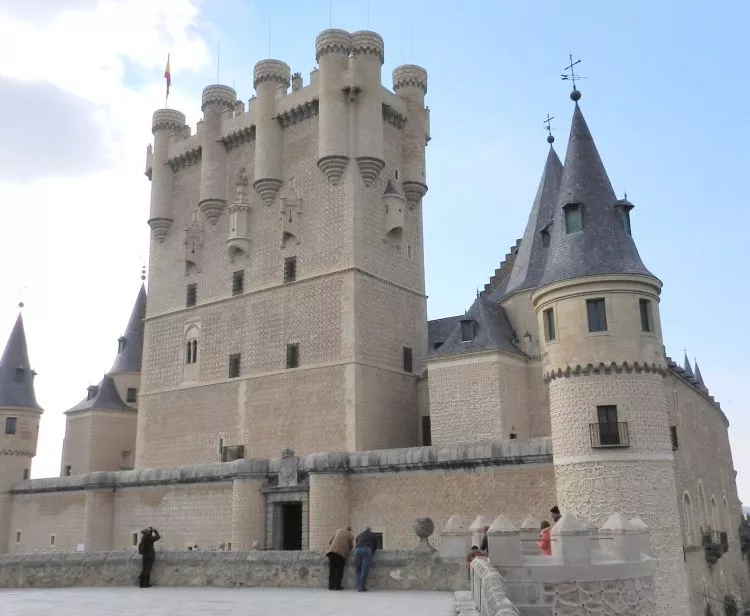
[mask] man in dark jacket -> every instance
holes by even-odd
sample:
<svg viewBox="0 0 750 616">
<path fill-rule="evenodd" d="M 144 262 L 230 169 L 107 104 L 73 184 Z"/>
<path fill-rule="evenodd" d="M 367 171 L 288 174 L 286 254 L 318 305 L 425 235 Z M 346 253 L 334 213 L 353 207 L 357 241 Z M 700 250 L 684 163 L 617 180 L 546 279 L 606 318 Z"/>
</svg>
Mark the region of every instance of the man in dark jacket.
<svg viewBox="0 0 750 616">
<path fill-rule="evenodd" d="M 155 558 L 155 554 L 154 543 L 160 539 L 159 531 L 152 527 L 149 527 L 141 531 L 142 536 L 137 549 L 142 556 L 142 570 L 139 579 L 139 588 L 145 588 L 151 587 L 150 576 Z"/>
<path fill-rule="evenodd" d="M 366 583 L 373 557 L 377 547 L 377 538 L 368 525 L 356 538 L 354 553 L 355 561 L 356 583 L 357 591 L 362 592 L 367 591 Z"/>
</svg>

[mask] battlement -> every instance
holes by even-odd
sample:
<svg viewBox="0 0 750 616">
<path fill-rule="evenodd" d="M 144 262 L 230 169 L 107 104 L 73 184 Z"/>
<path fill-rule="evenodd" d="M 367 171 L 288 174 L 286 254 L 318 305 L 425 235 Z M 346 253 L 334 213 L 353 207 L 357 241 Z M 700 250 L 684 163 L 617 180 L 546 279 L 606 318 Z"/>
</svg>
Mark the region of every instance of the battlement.
<svg viewBox="0 0 750 616">
<path fill-rule="evenodd" d="M 395 67 L 392 74 L 394 92 L 401 88 L 406 87 L 415 87 L 421 89 L 426 95 L 427 89 L 427 72 L 422 66 L 411 64 Z"/>
<path fill-rule="evenodd" d="M 208 105 L 218 105 L 227 109 L 234 110 L 237 98 L 236 91 L 232 88 L 228 86 L 218 84 L 214 84 L 204 88 L 202 95 L 202 104 L 201 108 L 203 112 Z"/>
<path fill-rule="evenodd" d="M 253 86 L 257 89 L 258 85 L 266 82 L 277 83 L 286 87 L 290 86 L 291 70 L 289 65 L 282 61 L 273 59 L 260 60 L 255 66 L 253 73 Z"/>
<path fill-rule="evenodd" d="M 354 55 L 373 55 L 377 57 L 382 65 L 384 61 L 384 41 L 380 35 L 372 31 L 363 30 L 355 32 L 351 34 L 351 53 Z"/>
<path fill-rule="evenodd" d="M 185 116 L 183 113 L 173 109 L 159 109 L 154 112 L 152 119 L 152 133 L 164 130 L 170 130 L 182 135 L 185 127 Z"/>
<path fill-rule="evenodd" d="M 321 32 L 316 38 L 315 44 L 316 54 L 316 61 L 319 61 L 321 56 L 329 54 L 344 54 L 348 56 L 351 49 L 351 34 L 346 31 L 339 29 L 328 29 Z"/>
</svg>

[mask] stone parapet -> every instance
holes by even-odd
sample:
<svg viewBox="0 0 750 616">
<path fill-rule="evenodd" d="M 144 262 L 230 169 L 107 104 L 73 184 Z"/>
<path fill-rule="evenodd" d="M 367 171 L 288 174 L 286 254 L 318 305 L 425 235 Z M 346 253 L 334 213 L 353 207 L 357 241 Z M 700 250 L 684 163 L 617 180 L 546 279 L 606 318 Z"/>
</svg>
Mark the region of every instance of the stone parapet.
<svg viewBox="0 0 750 616">
<path fill-rule="evenodd" d="M 373 55 L 377 57 L 382 65 L 384 61 L 384 41 L 380 35 L 371 31 L 358 31 L 351 34 L 351 52 L 355 55 Z"/>
<path fill-rule="evenodd" d="M 205 552 L 201 551 L 158 551 L 151 581 L 160 586 L 274 587 L 293 588 L 325 588 L 328 580 L 328 562 L 322 552 L 256 551 Z M 56 553 L 0 556 L 0 588 L 99 586 L 133 586 L 140 571 L 141 557 L 133 550 L 116 552 Z M 445 559 L 437 555 L 408 551 L 379 551 L 375 555 L 367 586 L 380 590 L 414 590 L 455 591 L 469 588 L 463 559 Z M 350 557 L 344 579 L 345 588 L 354 588 L 354 565 Z"/>
<path fill-rule="evenodd" d="M 260 61 L 255 65 L 253 73 L 253 85 L 256 89 L 260 83 L 270 82 L 289 87 L 291 73 L 289 65 L 282 61 L 270 59 Z"/>
<path fill-rule="evenodd" d="M 152 123 L 152 132 L 155 133 L 162 130 L 169 130 L 175 132 L 183 132 L 185 125 L 185 115 L 181 112 L 171 109 L 160 109 L 153 112 Z"/>
<path fill-rule="evenodd" d="M 348 56 L 351 45 L 351 36 L 347 31 L 339 29 L 328 29 L 319 33 L 315 41 L 316 61 L 319 61 L 321 56 L 326 54 L 333 53 L 344 54 Z"/>
<path fill-rule="evenodd" d="M 495 568 L 491 566 L 487 560 L 482 558 L 475 558 L 471 565 L 471 586 L 475 607 L 481 616 L 517 616 L 521 614 L 508 596 L 508 590 L 502 577 Z"/>
<path fill-rule="evenodd" d="M 401 88 L 409 86 L 419 88 L 426 94 L 427 90 L 427 81 L 428 77 L 427 72 L 423 67 L 411 64 L 397 66 L 392 72 L 393 88 L 395 92 Z"/>
<path fill-rule="evenodd" d="M 218 105 L 227 109 L 234 109 L 236 102 L 236 93 L 234 89 L 228 86 L 218 84 L 204 87 L 202 94 L 202 104 L 201 109 L 203 110 L 210 105 Z"/>
</svg>

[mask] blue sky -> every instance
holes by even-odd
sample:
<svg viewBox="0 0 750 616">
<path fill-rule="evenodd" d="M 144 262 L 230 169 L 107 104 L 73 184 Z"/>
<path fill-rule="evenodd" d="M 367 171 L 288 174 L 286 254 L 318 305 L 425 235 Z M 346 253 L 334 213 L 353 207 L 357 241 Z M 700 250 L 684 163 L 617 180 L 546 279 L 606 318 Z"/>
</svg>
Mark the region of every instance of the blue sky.
<svg viewBox="0 0 750 616">
<path fill-rule="evenodd" d="M 570 53 L 582 60 L 581 105 L 616 191 L 633 201 L 632 231 L 645 264 L 664 281 L 661 312 L 666 350 L 680 362 L 685 349 L 699 361 L 705 381 L 729 416 L 740 497 L 750 502 L 750 452 L 743 451 L 741 437 L 750 433 L 744 371 L 748 339 L 743 320 L 748 294 L 744 280 L 745 232 L 750 226 L 744 178 L 748 175 L 746 103 L 750 96 L 746 73 L 748 3 L 721 1 L 706 4 L 675 2 L 444 2 L 373 0 L 310 0 L 306 2 L 153 0 L 148 6 L 125 0 L 133 14 L 117 13 L 95 43 L 82 34 L 80 53 L 51 70 L 56 55 L 64 58 L 77 43 L 60 15 L 49 15 L 15 43 L 14 65 L 0 69 L 0 76 L 45 81 L 93 106 L 97 120 L 104 116 L 110 151 L 85 183 L 76 182 L 72 171 L 55 178 L 0 178 L 0 198 L 4 204 L 26 202 L 26 208 L 2 206 L 8 222 L 28 229 L 44 213 L 48 245 L 69 247 L 55 253 L 59 271 L 52 273 L 42 259 L 34 265 L 15 262 L 13 238 L 0 253 L 6 285 L 0 308 L 0 332 L 9 331 L 15 317 L 16 287 L 25 286 L 31 357 L 39 367 L 38 394 L 48 413 L 42 428 L 46 447 L 39 467 L 56 474 L 63 410 L 73 405 L 109 366 L 137 291 L 140 262 L 148 247 L 148 185 L 142 174 L 150 111 L 162 105 L 165 52 L 172 50 L 173 102 L 195 123 L 200 115 L 200 89 L 216 80 L 216 44 L 221 43 L 220 77 L 246 100 L 252 95 L 252 66 L 261 59 L 270 55 L 285 61 L 306 80 L 314 65 L 314 38 L 321 29 L 332 27 L 377 30 L 385 39 L 384 83 L 390 87 L 391 68 L 403 63 L 417 63 L 428 69 L 432 138 L 427 154 L 429 192 L 424 202 L 425 255 L 430 319 L 463 312 L 523 231 L 547 150 L 542 120 L 551 113 L 557 150 L 563 158 L 572 108 L 561 74 Z M 64 366 L 47 337 L 54 334 L 61 343 L 85 346 L 86 355 Z M 77 306 L 55 306 L 68 326 L 58 327 L 45 310 L 65 295 L 78 298 Z M 22 8 L 0 2 L 0 17 L 23 24 Z M 116 242 L 118 261 L 105 267 L 93 255 Z M 111 0 L 70 0 L 81 11 L 104 10 Z M 132 15 L 132 35 L 118 43 L 114 27 L 127 28 Z M 62 204 L 76 221 L 62 234 Z M 65 47 L 52 48 L 56 21 Z M 27 41 L 39 51 L 24 55 L 17 48 Z M 28 201 L 29 193 L 41 196 L 36 211 Z M 87 76 L 86 61 L 99 73 Z M 117 174 L 106 166 L 116 159 Z"/>
</svg>

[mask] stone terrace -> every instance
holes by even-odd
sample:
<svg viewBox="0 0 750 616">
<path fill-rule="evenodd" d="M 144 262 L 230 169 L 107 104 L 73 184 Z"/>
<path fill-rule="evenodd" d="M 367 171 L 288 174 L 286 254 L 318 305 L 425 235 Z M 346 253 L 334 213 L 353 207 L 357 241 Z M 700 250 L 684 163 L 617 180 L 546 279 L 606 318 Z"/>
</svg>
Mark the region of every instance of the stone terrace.
<svg viewBox="0 0 750 616">
<path fill-rule="evenodd" d="M 51 609 L 58 616 L 129 616 L 133 614 L 148 614 L 152 616 L 219 616 L 223 615 L 264 616 L 268 614 L 304 614 L 308 616 L 380 616 L 448 616 L 453 613 L 452 593 L 444 592 L 397 591 L 376 591 L 361 593 L 351 591 L 335 592 L 313 589 L 156 588 L 149 589 L 124 588 L 77 588 L 73 589 L 38 589 L 0 590 L 0 612 L 5 616 L 48 616 Z"/>
</svg>

